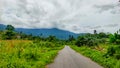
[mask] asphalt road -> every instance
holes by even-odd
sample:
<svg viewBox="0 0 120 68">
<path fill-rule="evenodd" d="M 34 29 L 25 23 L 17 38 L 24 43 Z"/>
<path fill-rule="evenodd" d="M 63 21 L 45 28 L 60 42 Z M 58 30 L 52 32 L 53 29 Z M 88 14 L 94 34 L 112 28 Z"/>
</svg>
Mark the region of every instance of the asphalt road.
<svg viewBox="0 0 120 68">
<path fill-rule="evenodd" d="M 69 46 L 65 46 L 63 50 L 61 50 L 56 58 L 55 57 L 54 63 L 52 63 L 48 65 L 47 64 L 47 68 L 103 68 L 103 67 L 94 62 L 88 58 L 83 56 L 80 54 L 71 49 Z"/>
</svg>

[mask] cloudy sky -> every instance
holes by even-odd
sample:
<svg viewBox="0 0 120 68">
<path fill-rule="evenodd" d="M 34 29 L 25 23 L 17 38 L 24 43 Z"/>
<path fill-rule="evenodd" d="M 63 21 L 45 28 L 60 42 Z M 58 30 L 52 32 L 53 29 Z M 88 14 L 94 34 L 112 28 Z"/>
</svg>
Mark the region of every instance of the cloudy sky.
<svg viewBox="0 0 120 68">
<path fill-rule="evenodd" d="M 120 0 L 0 0 L 0 24 L 6 24 L 4 25 L 11 24 L 16 27 L 21 28 L 57 28 L 70 31 L 76 33 L 84 33 L 88 32 L 92 33 L 95 28 L 98 32 L 112 32 L 112 33 L 116 31 L 120 28 L 120 2 L 117 2 Z"/>
</svg>

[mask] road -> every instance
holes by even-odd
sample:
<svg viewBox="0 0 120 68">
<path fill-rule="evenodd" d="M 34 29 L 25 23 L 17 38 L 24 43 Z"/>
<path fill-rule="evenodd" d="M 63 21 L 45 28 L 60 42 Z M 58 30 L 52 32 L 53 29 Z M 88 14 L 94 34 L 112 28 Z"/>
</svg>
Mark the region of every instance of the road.
<svg viewBox="0 0 120 68">
<path fill-rule="evenodd" d="M 47 68 L 103 68 L 103 67 L 94 62 L 88 58 L 83 56 L 80 54 L 76 52 L 68 46 L 65 46 L 64 49 L 61 50 L 56 58 L 55 57 L 54 63 L 52 63 L 48 65 L 47 64 Z"/>
</svg>

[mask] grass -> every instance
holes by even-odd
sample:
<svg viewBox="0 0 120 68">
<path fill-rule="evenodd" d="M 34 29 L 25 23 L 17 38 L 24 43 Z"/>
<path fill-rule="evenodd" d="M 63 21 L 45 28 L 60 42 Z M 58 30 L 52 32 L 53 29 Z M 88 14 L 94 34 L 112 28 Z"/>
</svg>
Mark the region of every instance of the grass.
<svg viewBox="0 0 120 68">
<path fill-rule="evenodd" d="M 35 42 L 27 40 L 0 40 L 0 68 L 45 68 L 46 65 L 52 62 L 54 58 L 57 54 L 59 50 L 63 48 L 63 46 L 59 44 L 60 45 L 50 42 Z"/>
<path fill-rule="evenodd" d="M 108 46 L 106 45 L 101 44 L 103 45 L 96 47 L 88 47 L 86 46 L 78 47 L 74 45 L 70 47 L 72 48 L 78 52 L 90 58 L 94 61 L 98 63 L 104 67 L 107 68 L 120 68 L 120 60 L 118 60 L 112 57 L 106 57 L 104 56 L 107 50 Z"/>
</svg>

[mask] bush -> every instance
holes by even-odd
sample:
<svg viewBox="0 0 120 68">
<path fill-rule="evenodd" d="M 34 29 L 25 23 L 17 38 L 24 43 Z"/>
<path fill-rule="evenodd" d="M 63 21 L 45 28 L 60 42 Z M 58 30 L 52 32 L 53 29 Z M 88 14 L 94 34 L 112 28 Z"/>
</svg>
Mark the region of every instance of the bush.
<svg viewBox="0 0 120 68">
<path fill-rule="evenodd" d="M 120 44 L 120 34 L 116 33 L 112 34 L 110 34 L 109 37 L 110 43 L 119 44 Z"/>
<path fill-rule="evenodd" d="M 120 59 L 120 45 L 113 45 L 115 46 L 111 45 L 113 46 L 109 46 L 107 53 L 105 55 L 108 57 L 109 56 L 113 57 L 117 59 Z"/>
<path fill-rule="evenodd" d="M 109 46 L 107 53 L 108 56 L 113 56 L 115 53 L 115 48 L 113 46 Z"/>
<path fill-rule="evenodd" d="M 78 46 L 84 46 L 82 45 L 93 46 L 98 44 L 98 43 L 95 38 L 83 36 L 79 36 L 76 42 L 74 43 Z"/>
</svg>

